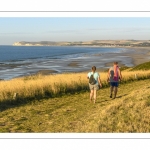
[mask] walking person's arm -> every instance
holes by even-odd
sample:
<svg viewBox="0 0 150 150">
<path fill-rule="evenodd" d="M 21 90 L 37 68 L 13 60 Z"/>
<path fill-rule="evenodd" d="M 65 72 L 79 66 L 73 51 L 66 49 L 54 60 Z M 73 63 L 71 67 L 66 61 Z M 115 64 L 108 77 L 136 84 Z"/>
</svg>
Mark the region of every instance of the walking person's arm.
<svg viewBox="0 0 150 150">
<path fill-rule="evenodd" d="M 120 83 L 122 79 L 122 75 L 120 69 L 119 70 L 119 77 Z"/>
<path fill-rule="evenodd" d="M 89 79 L 89 74 L 87 74 L 87 79 Z"/>
<path fill-rule="evenodd" d="M 100 77 L 98 77 L 98 81 L 101 88 L 102 87 L 102 83 Z"/>
<path fill-rule="evenodd" d="M 109 82 L 110 78 L 109 80 L 110 76 L 110 68 L 108 71 L 107 82 Z"/>
</svg>

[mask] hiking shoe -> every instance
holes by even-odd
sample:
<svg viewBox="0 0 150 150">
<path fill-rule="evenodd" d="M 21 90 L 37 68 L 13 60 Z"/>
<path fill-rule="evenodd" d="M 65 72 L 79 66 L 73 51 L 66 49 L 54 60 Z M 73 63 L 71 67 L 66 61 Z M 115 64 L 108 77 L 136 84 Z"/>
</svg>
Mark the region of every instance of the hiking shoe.
<svg viewBox="0 0 150 150">
<path fill-rule="evenodd" d="M 110 98 L 112 98 L 112 94 L 111 93 Z"/>
</svg>

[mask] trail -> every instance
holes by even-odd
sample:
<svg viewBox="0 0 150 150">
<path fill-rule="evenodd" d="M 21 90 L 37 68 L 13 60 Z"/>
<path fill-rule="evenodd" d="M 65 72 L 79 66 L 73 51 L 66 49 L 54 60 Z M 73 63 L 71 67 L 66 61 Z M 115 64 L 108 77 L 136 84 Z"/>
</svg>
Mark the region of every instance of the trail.
<svg viewBox="0 0 150 150">
<path fill-rule="evenodd" d="M 79 133 L 110 132 L 108 133 L 117 132 L 150 132 L 150 120 L 149 122 L 150 114 L 150 93 L 149 95 L 150 84 L 149 86 L 150 80 L 148 79 L 146 80 L 136 81 L 125 84 L 120 84 L 118 91 L 117 98 L 113 100 L 109 97 L 109 88 L 101 88 L 97 93 L 97 99 L 95 104 L 90 102 L 89 97 L 89 92 L 82 92 L 74 94 L 68 94 L 61 97 L 47 99 L 43 99 L 39 101 L 30 102 L 25 105 L 8 109 L 0 113 L 0 132 L 20 132 L 53 133 L 57 132 L 70 133 Z"/>
</svg>

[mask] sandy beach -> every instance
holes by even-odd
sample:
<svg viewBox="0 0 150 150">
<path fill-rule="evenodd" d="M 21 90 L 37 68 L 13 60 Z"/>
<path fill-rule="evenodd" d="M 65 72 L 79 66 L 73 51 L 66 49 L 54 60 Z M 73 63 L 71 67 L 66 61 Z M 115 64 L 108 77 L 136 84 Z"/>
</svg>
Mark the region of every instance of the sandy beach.
<svg viewBox="0 0 150 150">
<path fill-rule="evenodd" d="M 117 47 L 122 49 L 125 50 L 119 53 L 105 53 L 99 54 L 99 53 L 91 55 L 87 53 L 86 55 L 85 53 L 85 57 L 68 59 L 60 60 L 62 59 L 41 60 L 37 62 L 30 62 L 23 63 L 25 62 L 19 63 L 0 64 L 1 71 L 1 75 L 2 77 L 0 79 L 4 79 L 3 77 L 9 78 L 9 75 L 13 78 L 38 74 L 47 75 L 51 74 L 64 73 L 70 72 L 74 73 L 79 72 L 86 72 L 90 71 L 93 65 L 97 67 L 97 71 L 102 71 L 106 70 L 111 67 L 114 61 L 118 61 L 120 67 L 125 66 L 129 67 L 133 67 L 142 63 L 146 62 L 150 60 L 150 47 L 145 47 L 147 48 L 141 47 Z M 7 70 L 11 70 L 12 71 L 7 72 Z M 12 72 L 14 75 L 12 77 Z M 29 72 L 27 74 L 26 70 L 27 71 Z"/>
<path fill-rule="evenodd" d="M 142 63 L 150 61 L 150 47 L 146 48 L 142 47 L 128 47 L 129 51 L 123 54 L 122 57 L 130 58 L 131 62 L 129 62 L 129 64 L 131 63 L 133 64 L 132 68 L 133 67 Z M 110 58 L 116 57 L 120 55 L 118 54 L 109 54 L 109 56 L 104 56 L 104 57 L 108 58 L 108 62 L 103 65 L 105 67 L 97 68 L 98 71 L 103 71 L 112 66 L 112 65 L 114 61 L 110 61 Z M 82 64 L 83 64 L 84 61 L 80 60 L 78 61 L 74 61 L 67 63 L 69 64 L 67 65 L 73 69 L 78 67 Z M 53 74 L 51 73 L 56 73 L 58 72 L 54 70 L 50 70 L 44 71 L 46 70 L 42 70 L 37 73 L 41 73 L 42 75 Z M 128 66 L 124 63 L 123 59 L 119 61 L 118 60 L 120 68 L 121 67 L 126 66 Z M 91 68 L 88 69 L 83 71 L 83 72 L 87 72 L 91 70 Z M 96 57 L 100 57 L 102 55 L 95 55 Z M 130 49 L 132 50 L 136 50 L 134 51 L 130 51 Z M 82 70 L 81 70 L 77 72 L 82 72 Z M 125 47 L 124 47 L 122 48 L 127 48 Z"/>
<path fill-rule="evenodd" d="M 150 47 L 145 48 L 141 47 L 143 48 L 137 47 L 132 49 L 135 49 L 136 52 L 135 53 L 131 53 L 129 56 L 133 59 L 133 63 L 135 66 L 145 62 L 150 61 Z"/>
</svg>

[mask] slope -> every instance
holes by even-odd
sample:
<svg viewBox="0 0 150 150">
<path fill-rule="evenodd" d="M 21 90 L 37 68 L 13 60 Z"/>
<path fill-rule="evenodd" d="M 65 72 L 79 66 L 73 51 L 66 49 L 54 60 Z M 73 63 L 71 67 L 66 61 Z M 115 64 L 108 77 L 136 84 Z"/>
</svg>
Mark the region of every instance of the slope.
<svg viewBox="0 0 150 150">
<path fill-rule="evenodd" d="M 126 132 L 128 133 L 131 132 L 139 133 L 144 132 L 150 132 L 150 93 L 149 95 L 150 85 L 149 86 L 150 79 L 145 79 L 147 80 L 136 81 L 124 84 L 120 84 L 117 99 L 113 100 L 109 98 L 109 88 L 103 88 L 98 91 L 97 95 L 97 99 L 96 103 L 90 103 L 89 98 L 89 92 L 84 92 L 73 94 L 67 94 L 61 97 L 45 99 L 31 101 L 25 104 L 10 106 L 12 107 L 7 106 L 6 109 L 1 111 L 0 116 L 0 132 L 14 132 L 12 133 L 21 132 L 25 132 L 29 133 L 33 132 L 40 133 L 78 133 L 99 133 Z"/>
</svg>

